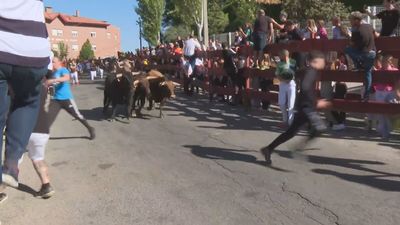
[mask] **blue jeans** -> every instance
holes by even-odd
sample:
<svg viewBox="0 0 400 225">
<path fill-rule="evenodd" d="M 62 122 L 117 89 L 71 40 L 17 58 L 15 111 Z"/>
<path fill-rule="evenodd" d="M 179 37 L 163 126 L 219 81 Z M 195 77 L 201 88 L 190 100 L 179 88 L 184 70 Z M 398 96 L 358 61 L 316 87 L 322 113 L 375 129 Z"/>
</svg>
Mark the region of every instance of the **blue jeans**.
<svg viewBox="0 0 400 225">
<path fill-rule="evenodd" d="M 32 68 L 15 66 L 7 64 L 0 64 L 0 131 L 1 133 L 6 125 L 5 161 L 4 162 L 3 169 L 0 165 L 0 174 L 5 173 L 7 173 L 17 178 L 18 174 L 18 161 L 26 150 L 29 138 L 35 125 L 37 120 L 40 100 L 42 78 L 43 78 L 47 71 L 47 67 L 41 68 Z M 0 141 L 0 163 L 1 161 L 3 139 L 1 136 Z M 10 90 L 12 102 L 10 106 L 10 97 L 8 94 Z M 0 177 L 0 184 L 2 183 L 1 176 Z"/>
<path fill-rule="evenodd" d="M 365 71 L 364 88 L 365 86 L 364 98 L 368 98 L 371 92 L 372 84 L 372 72 L 376 55 L 376 51 L 364 52 L 363 51 L 350 47 L 349 47 L 345 49 L 345 53 L 353 60 L 353 62 L 357 68 L 358 69 L 364 69 Z"/>
</svg>

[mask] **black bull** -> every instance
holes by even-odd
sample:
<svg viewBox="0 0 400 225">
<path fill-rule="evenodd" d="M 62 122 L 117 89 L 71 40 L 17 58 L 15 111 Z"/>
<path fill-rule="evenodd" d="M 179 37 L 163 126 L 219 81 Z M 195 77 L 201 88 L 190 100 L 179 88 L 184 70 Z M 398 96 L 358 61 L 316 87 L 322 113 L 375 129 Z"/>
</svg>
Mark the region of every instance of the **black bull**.
<svg viewBox="0 0 400 225">
<path fill-rule="evenodd" d="M 126 74 L 114 74 L 108 75 L 105 81 L 104 95 L 104 99 L 103 104 L 104 104 L 103 113 L 106 113 L 108 108 L 111 103 L 112 107 L 112 113 L 111 120 L 115 119 L 116 113 L 116 109 L 118 105 L 126 105 L 126 116 L 129 120 L 130 111 L 129 113 L 129 106 L 132 105 L 133 82 L 133 78 L 131 74 L 124 73 Z"/>
</svg>

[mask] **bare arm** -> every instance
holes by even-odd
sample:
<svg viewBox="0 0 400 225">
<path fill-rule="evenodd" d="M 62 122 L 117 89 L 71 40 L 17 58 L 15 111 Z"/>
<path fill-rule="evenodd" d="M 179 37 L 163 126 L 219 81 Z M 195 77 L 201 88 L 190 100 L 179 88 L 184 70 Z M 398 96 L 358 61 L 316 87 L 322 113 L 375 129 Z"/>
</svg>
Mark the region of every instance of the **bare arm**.
<svg viewBox="0 0 400 225">
<path fill-rule="evenodd" d="M 69 74 L 65 74 L 59 78 L 51 79 L 50 79 L 45 82 L 49 85 L 53 85 L 52 84 L 65 82 L 70 80 L 70 76 Z"/>
<path fill-rule="evenodd" d="M 269 32 L 268 42 L 271 43 L 272 43 L 273 39 L 272 41 L 273 37 L 274 31 L 274 27 L 272 21 L 270 24 L 269 22 L 269 26 L 270 34 Z"/>
<path fill-rule="evenodd" d="M 282 23 L 282 25 L 278 23 L 273 19 L 272 18 L 272 22 L 273 26 L 281 30 L 282 29 L 284 29 L 284 25 Z"/>
</svg>

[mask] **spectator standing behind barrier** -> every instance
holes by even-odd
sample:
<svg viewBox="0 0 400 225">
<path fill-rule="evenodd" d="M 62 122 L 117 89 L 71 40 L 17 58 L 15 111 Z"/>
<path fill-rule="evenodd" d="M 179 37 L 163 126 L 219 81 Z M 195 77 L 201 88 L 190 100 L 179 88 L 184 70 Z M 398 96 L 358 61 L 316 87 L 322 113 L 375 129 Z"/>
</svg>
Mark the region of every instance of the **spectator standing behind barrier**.
<svg viewBox="0 0 400 225">
<path fill-rule="evenodd" d="M 263 52 L 268 43 L 269 44 L 272 43 L 272 36 L 274 31 L 272 19 L 270 17 L 266 16 L 266 14 L 264 10 L 259 10 L 257 13 L 257 19 L 255 20 L 254 27 L 253 35 L 254 49 L 254 66 L 255 68 L 259 68 L 259 64 L 261 61 L 263 56 Z"/>
<path fill-rule="evenodd" d="M 37 120 L 40 100 L 41 86 L 41 80 L 46 73 L 49 62 L 50 47 L 44 17 L 44 6 L 42 1 L 26 0 L 2 0 L 0 6 L 1 33 L 0 34 L 0 132 L 2 132 L 6 123 L 7 127 L 5 134 L 6 138 L 5 149 L 5 157 L 3 168 L 0 167 L 0 202 L 2 202 L 8 197 L 3 191 L 3 183 L 14 187 L 18 187 L 18 161 L 24 152 L 30 136 Z M 12 100 L 13 104 L 9 107 L 9 98 L 8 94 L 9 86 L 13 93 Z M 0 138 L 0 163 L 2 156 L 3 138 Z"/>
<path fill-rule="evenodd" d="M 333 25 L 332 29 L 333 37 L 332 39 L 336 40 L 341 39 L 346 39 L 350 38 L 351 34 L 349 28 L 341 24 L 341 20 L 340 17 L 336 16 L 332 19 L 332 25 Z"/>
<path fill-rule="evenodd" d="M 317 31 L 317 39 L 319 36 L 319 39 L 327 40 L 328 38 L 328 33 L 325 27 L 325 24 L 324 20 L 318 20 L 317 25 L 318 30 Z"/>
<path fill-rule="evenodd" d="M 234 60 L 234 57 L 236 53 L 231 49 L 224 43 L 222 45 L 224 50 L 223 50 L 222 54 L 223 60 L 224 62 L 223 67 L 226 73 L 230 79 L 235 89 L 235 92 L 232 100 L 232 104 L 235 105 L 238 103 L 239 98 L 238 94 L 239 90 L 238 83 L 238 68 Z"/>
<path fill-rule="evenodd" d="M 385 101 L 386 103 L 395 104 L 400 104 L 400 80 L 396 82 L 394 90 L 386 97 Z M 395 115 L 394 118 L 390 118 L 392 119 L 392 127 L 389 127 L 390 130 L 392 128 L 400 130 L 400 115 Z"/>
<path fill-rule="evenodd" d="M 385 101 L 390 93 L 392 93 L 393 89 L 393 84 L 389 84 L 379 83 L 378 84 L 374 84 L 375 94 L 375 100 L 379 102 L 385 102 Z M 378 115 L 377 118 L 378 122 L 377 126 L 377 130 L 378 132 L 384 139 L 389 138 L 391 125 L 390 122 L 390 118 L 386 115 Z M 397 68 L 393 66 L 393 61 L 392 63 L 393 57 L 390 55 L 385 55 L 383 58 L 381 71 L 398 71 L 398 69 Z"/>
<path fill-rule="evenodd" d="M 334 123 L 332 127 L 332 130 L 337 131 L 343 130 L 347 127 L 345 126 L 346 118 L 346 113 L 344 112 L 336 111 L 332 111 L 331 113 L 333 117 Z M 345 97 L 347 93 L 347 87 L 346 83 L 340 82 L 336 82 L 334 88 L 333 98 L 336 99 L 345 99 Z M 346 56 L 344 54 L 340 54 L 335 64 L 335 70 L 343 71 L 347 71 L 348 69 L 348 65 Z"/>
<path fill-rule="evenodd" d="M 307 27 L 305 28 L 304 37 L 307 39 L 316 39 L 317 35 L 318 28 L 317 27 L 314 19 L 308 19 L 307 22 Z"/>
<path fill-rule="evenodd" d="M 292 124 L 294 116 L 294 111 L 296 96 L 296 84 L 294 78 L 294 73 L 296 66 L 295 60 L 289 58 L 289 50 L 282 50 L 279 55 L 280 59 L 280 62 L 278 62 L 275 74 L 280 82 L 279 87 L 279 100 L 278 100 L 280 108 L 282 112 L 283 124 L 286 127 Z"/>
<path fill-rule="evenodd" d="M 350 56 L 357 69 L 361 69 L 365 71 L 364 86 L 365 90 L 363 96 L 363 101 L 368 101 L 370 96 L 372 84 L 372 72 L 374 61 L 376 55 L 375 38 L 375 31 L 370 24 L 362 24 L 363 14 L 359 12 L 351 12 L 350 18 L 353 30 L 351 39 L 350 46 L 345 49 L 345 53 Z"/>
<path fill-rule="evenodd" d="M 366 9 L 365 11 L 368 15 L 374 19 L 381 19 L 382 23 L 382 28 L 380 34 L 380 36 L 387 37 L 392 36 L 396 36 L 396 33 L 399 23 L 400 14 L 398 9 L 396 9 L 394 3 L 396 2 L 393 0 L 384 0 L 383 3 L 385 10 L 384 10 L 379 13 L 375 15 L 373 15 L 370 11 Z"/>
<path fill-rule="evenodd" d="M 299 94 L 296 101 L 296 112 L 292 123 L 288 130 L 282 134 L 269 145 L 261 149 L 261 152 L 265 158 L 267 164 L 271 164 L 271 155 L 275 149 L 275 148 L 293 138 L 298 131 L 307 123 L 311 124 L 310 134 L 306 143 L 314 139 L 320 131 L 324 131 L 326 127 L 315 108 L 325 108 L 331 105 L 329 102 L 322 101 L 317 104 L 317 100 L 315 86 L 318 74 L 318 71 L 325 69 L 325 56 L 322 52 L 312 51 L 308 57 L 309 67 L 305 71 Z"/>
<path fill-rule="evenodd" d="M 287 35 L 286 39 L 289 41 L 301 41 L 305 40 L 305 39 L 302 33 L 298 27 L 296 25 L 294 21 L 288 20 L 285 25 L 285 29 L 287 32 L 286 36 Z M 297 64 L 297 68 L 304 68 L 306 65 L 306 53 L 300 52 L 294 52 L 293 51 L 292 56 L 295 60 Z"/>
</svg>

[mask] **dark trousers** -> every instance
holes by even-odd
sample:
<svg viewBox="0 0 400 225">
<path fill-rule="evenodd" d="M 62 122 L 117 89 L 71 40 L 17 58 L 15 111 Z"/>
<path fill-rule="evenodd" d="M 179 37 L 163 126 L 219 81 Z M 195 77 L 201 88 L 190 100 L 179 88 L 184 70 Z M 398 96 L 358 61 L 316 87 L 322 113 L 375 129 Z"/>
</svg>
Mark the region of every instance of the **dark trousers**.
<svg viewBox="0 0 400 225">
<path fill-rule="evenodd" d="M 282 134 L 278 137 L 268 146 L 270 150 L 275 150 L 275 148 L 293 138 L 304 125 L 309 124 L 310 124 L 310 121 L 308 117 L 303 111 L 300 111 L 295 113 L 293 122 L 290 126 L 287 131 Z M 315 128 L 311 128 L 309 132 L 310 133 L 309 138 L 306 140 L 309 141 L 313 139 L 317 136 L 317 132 Z"/>
<path fill-rule="evenodd" d="M 41 68 L 20 67 L 7 64 L 0 64 L 0 132 L 2 133 L 5 126 L 6 126 L 6 130 L 5 159 L 3 169 L 0 165 L 0 173 L 7 173 L 17 178 L 18 174 L 18 161 L 22 156 L 25 151 L 27 145 L 31 134 L 37 120 L 39 108 L 41 89 L 41 82 L 43 77 L 47 71 L 47 67 Z M 3 139 L 1 136 L 0 141 L 0 161 L 1 163 Z M 10 96 L 7 95 L 10 90 L 11 94 L 12 103 L 10 107 Z M 3 181 L 0 175 L 0 183 Z"/>
<path fill-rule="evenodd" d="M 87 121 L 80 113 L 74 100 L 72 99 L 68 99 L 70 100 L 51 100 L 49 107 L 49 114 L 48 112 L 49 118 L 49 123 L 50 127 L 51 127 L 61 109 L 63 109 L 69 114 L 83 124 L 87 129 L 91 128 Z"/>
</svg>

